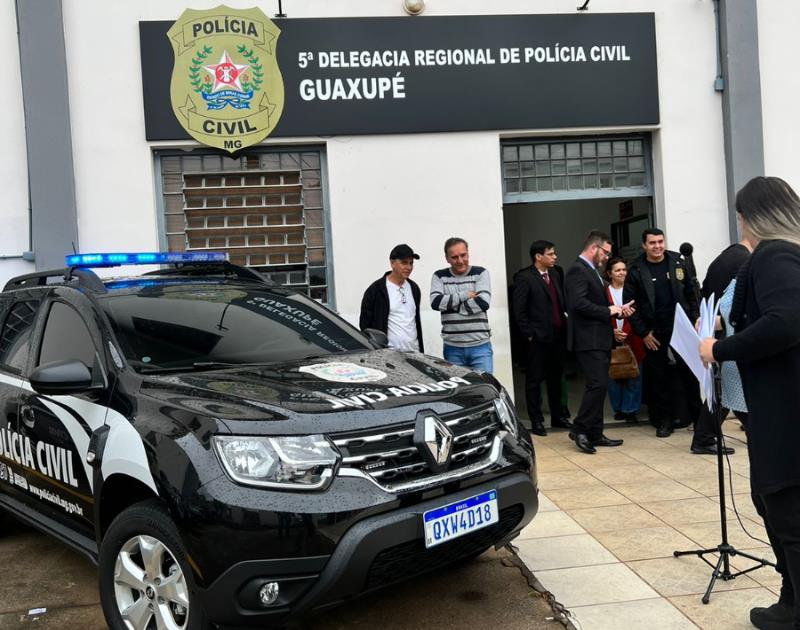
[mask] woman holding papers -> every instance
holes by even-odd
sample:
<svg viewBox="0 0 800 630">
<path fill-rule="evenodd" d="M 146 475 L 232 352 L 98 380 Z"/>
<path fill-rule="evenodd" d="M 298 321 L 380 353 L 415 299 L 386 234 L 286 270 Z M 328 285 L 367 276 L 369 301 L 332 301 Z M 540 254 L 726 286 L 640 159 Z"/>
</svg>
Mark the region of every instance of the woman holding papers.
<svg viewBox="0 0 800 630">
<path fill-rule="evenodd" d="M 778 563 L 786 568 L 779 602 L 767 608 L 751 609 L 751 622 L 758 628 L 800 628 L 800 605 L 795 606 L 794 588 L 800 588 L 800 403 L 800 239 L 800 198 L 785 181 L 775 177 L 755 177 L 737 193 L 736 206 L 743 234 L 755 248 L 749 260 L 739 273 L 730 316 L 736 334 L 717 341 L 712 338 L 703 339 L 699 349 L 703 361 L 737 361 L 741 373 L 745 397 L 750 416 L 748 424 L 748 447 L 751 466 L 751 490 L 763 502 L 765 522 Z"/>
</svg>

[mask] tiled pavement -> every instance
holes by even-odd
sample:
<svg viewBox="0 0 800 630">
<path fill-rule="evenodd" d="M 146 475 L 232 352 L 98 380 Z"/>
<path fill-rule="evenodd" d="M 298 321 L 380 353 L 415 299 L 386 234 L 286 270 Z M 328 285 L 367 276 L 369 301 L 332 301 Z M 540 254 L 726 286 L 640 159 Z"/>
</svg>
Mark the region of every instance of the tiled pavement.
<svg viewBox="0 0 800 630">
<path fill-rule="evenodd" d="M 599 448 L 594 456 L 578 452 L 565 431 L 552 432 L 546 437 L 534 436 L 540 487 L 540 513 L 515 542 L 520 556 L 542 585 L 573 614 L 573 624 L 582 630 L 616 630 L 620 628 L 658 630 L 696 628 L 711 630 L 751 629 L 748 614 L 749 608 L 774 603 L 781 579 L 769 566 L 727 582 L 717 581 L 707 606 L 700 601 L 711 577 L 711 568 L 696 556 L 674 558 L 672 551 L 714 547 L 720 542 L 719 507 L 716 457 L 690 454 L 691 431 L 679 430 L 667 439 L 658 439 L 649 424 L 607 427 L 607 436 L 626 440 L 621 448 Z M 727 464 L 726 476 L 729 540 L 736 548 L 774 561 L 764 529 L 750 501 L 746 445 L 729 438 L 728 445 L 736 447 L 736 453 L 729 457 L 735 502 L 745 528 L 764 543 L 750 538 L 739 524 L 731 506 Z M 745 437 L 737 422 L 727 421 L 723 427 L 724 434 L 743 441 Z M 751 565 L 746 559 L 732 558 L 732 566 L 741 569 Z"/>
</svg>

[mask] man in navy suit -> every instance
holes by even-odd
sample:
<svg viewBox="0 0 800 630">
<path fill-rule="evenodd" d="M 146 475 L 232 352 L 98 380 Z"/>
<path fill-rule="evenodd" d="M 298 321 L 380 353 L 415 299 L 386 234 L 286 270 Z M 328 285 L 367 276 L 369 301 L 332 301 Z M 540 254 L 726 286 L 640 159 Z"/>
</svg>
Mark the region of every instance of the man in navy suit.
<svg viewBox="0 0 800 630">
<path fill-rule="evenodd" d="M 579 450 L 588 453 L 596 453 L 596 446 L 620 446 L 624 440 L 610 439 L 603 434 L 603 411 L 608 382 L 608 371 L 613 340 L 613 330 L 609 319 L 613 317 L 629 317 L 633 311 L 631 302 L 622 306 L 609 305 L 604 283 L 600 271 L 612 252 L 610 237 L 601 231 L 592 231 L 585 240 L 582 252 L 566 274 L 565 287 L 568 315 L 568 345 L 574 350 L 577 361 L 586 378 L 586 385 L 580 408 L 573 422 L 574 428 L 570 435 Z"/>
<path fill-rule="evenodd" d="M 538 239 L 530 245 L 531 266 L 517 272 L 514 277 L 512 307 L 515 322 L 526 344 L 526 398 L 528 414 L 531 422 L 531 431 L 537 435 L 546 435 L 541 406 L 541 383 L 546 382 L 552 427 L 572 428 L 561 418 L 561 384 L 566 343 L 566 306 L 561 277 L 553 271 L 557 258 L 553 242 Z"/>
</svg>

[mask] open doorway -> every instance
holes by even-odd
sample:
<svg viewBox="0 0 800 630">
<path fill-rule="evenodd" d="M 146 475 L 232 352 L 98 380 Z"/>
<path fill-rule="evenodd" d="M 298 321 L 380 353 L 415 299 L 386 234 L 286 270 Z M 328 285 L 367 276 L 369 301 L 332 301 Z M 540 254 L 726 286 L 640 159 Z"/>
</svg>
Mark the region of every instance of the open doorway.
<svg viewBox="0 0 800 630">
<path fill-rule="evenodd" d="M 531 265 L 529 250 L 531 242 L 541 239 L 553 242 L 558 256 L 557 264 L 565 270 L 575 261 L 586 235 L 593 229 L 603 230 L 613 238 L 615 254 L 631 260 L 639 254 L 642 229 L 654 225 L 653 184 L 650 135 L 643 133 L 617 135 L 552 138 L 524 138 L 503 140 L 501 148 L 502 163 L 504 224 L 507 278 L 511 283 L 516 272 Z M 524 379 L 524 344 L 513 325 L 513 307 L 510 311 L 510 322 L 515 399 L 522 418 L 527 418 Z M 566 405 L 573 416 L 577 412 L 583 390 L 583 377 L 578 373 L 573 359 L 568 356 L 566 371 L 569 396 Z M 613 412 L 607 407 L 606 419 L 613 418 Z M 550 410 L 542 409 L 547 419 Z"/>
<path fill-rule="evenodd" d="M 614 242 L 614 254 L 623 256 L 629 263 L 640 254 L 641 231 L 653 224 L 653 203 L 651 197 L 610 197 L 606 198 L 514 203 L 505 204 L 503 210 L 507 277 L 510 284 L 518 271 L 531 265 L 529 249 L 532 242 L 541 239 L 553 242 L 558 256 L 557 265 L 566 271 L 575 260 L 586 236 L 592 229 L 599 229 L 611 235 Z M 515 399 L 518 411 L 523 418 L 528 418 L 525 397 L 525 366 L 524 347 L 510 320 Z M 567 396 L 564 402 L 572 416 L 577 412 L 583 391 L 583 378 L 576 366 L 574 358 L 568 355 L 565 370 Z M 613 412 L 606 401 L 606 422 L 613 422 Z M 544 418 L 550 417 L 545 395 L 542 397 Z M 513 319 L 513 308 L 509 315 Z"/>
</svg>

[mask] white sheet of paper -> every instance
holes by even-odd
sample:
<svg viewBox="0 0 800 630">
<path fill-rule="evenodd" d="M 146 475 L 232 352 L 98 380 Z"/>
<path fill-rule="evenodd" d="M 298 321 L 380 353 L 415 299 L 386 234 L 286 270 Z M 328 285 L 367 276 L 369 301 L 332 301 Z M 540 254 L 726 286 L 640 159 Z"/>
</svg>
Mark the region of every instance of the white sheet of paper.
<svg viewBox="0 0 800 630">
<path fill-rule="evenodd" d="M 699 355 L 698 349 L 701 338 L 686 314 L 680 305 L 676 305 L 673 332 L 670 342 L 671 347 L 680 355 L 699 382 L 701 398 L 707 405 L 709 410 L 713 409 L 714 398 L 713 375 L 711 366 L 705 367 Z M 712 332 L 716 311 L 712 296 L 710 304 L 703 300 L 700 306 L 700 330 L 702 334 L 706 333 L 709 327 L 709 320 Z M 710 317 L 709 309 L 713 309 L 714 317 Z M 713 332 L 707 335 L 713 337 Z"/>
<path fill-rule="evenodd" d="M 700 343 L 700 337 L 684 311 L 680 305 L 676 305 L 673 332 L 670 342 L 671 347 L 678 353 L 685 362 L 699 382 L 702 384 L 706 370 L 699 356 L 698 347 Z"/>
</svg>

